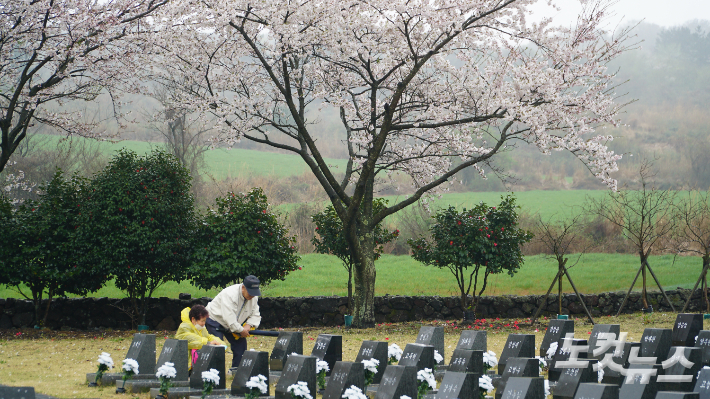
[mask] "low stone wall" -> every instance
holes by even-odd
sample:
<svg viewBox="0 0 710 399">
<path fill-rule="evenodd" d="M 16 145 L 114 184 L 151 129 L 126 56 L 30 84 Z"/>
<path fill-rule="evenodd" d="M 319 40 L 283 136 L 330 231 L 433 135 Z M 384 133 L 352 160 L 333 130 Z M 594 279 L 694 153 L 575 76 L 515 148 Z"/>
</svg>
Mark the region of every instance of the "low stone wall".
<svg viewBox="0 0 710 399">
<path fill-rule="evenodd" d="M 279 327 L 288 328 L 303 326 L 328 326 L 343 325 L 346 312 L 347 297 L 259 298 L 262 320 L 261 328 L 270 329 Z M 131 329 L 131 320 L 125 311 L 130 305 L 128 299 L 90 298 L 60 298 L 53 301 L 48 319 L 48 327 L 55 329 Z M 417 296 L 386 296 L 375 298 L 376 318 L 377 323 L 425 320 L 453 320 L 464 318 L 457 297 Z M 481 299 L 477 313 L 477 318 L 530 318 L 542 302 L 543 296 L 539 295 L 523 296 L 486 296 Z M 151 299 L 147 322 L 151 330 L 175 330 L 180 322 L 180 312 L 183 308 L 197 304 L 207 305 L 211 298 L 189 299 L 189 295 L 181 294 L 181 299 L 161 298 Z M 31 327 L 33 323 L 33 306 L 30 300 L 0 299 L 0 329 Z M 583 295 L 586 304 L 594 316 L 616 314 L 626 292 L 610 292 L 597 294 Z M 563 313 L 582 317 L 585 312 L 574 294 L 564 294 L 563 299 Z M 666 292 L 678 312 L 682 308 L 691 290 L 678 289 Z M 659 292 L 648 292 L 649 300 L 655 311 L 671 311 L 670 307 Z M 642 306 L 639 292 L 633 292 L 623 313 L 638 312 Z M 696 291 L 687 312 L 699 312 L 705 308 L 700 292 Z M 542 315 L 557 315 L 557 295 L 550 295 Z M 46 309 L 46 301 L 42 308 Z"/>
</svg>

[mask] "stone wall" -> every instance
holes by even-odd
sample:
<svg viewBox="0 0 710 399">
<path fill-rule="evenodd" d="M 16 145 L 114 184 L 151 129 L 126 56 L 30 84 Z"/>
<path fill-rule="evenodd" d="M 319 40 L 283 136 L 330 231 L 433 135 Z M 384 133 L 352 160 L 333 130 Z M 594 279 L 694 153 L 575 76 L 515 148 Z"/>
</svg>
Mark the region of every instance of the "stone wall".
<svg viewBox="0 0 710 399">
<path fill-rule="evenodd" d="M 343 324 L 343 316 L 346 312 L 347 297 L 268 298 L 259 298 L 262 317 L 261 329 L 270 329 L 279 327 L 290 328 L 302 326 L 334 326 Z M 61 298 L 53 301 L 47 325 L 54 329 L 131 329 L 131 320 L 124 310 L 129 307 L 129 301 L 125 299 L 93 298 Z M 454 320 L 464 318 L 457 297 L 415 296 L 385 296 L 375 298 L 377 323 L 423 320 Z M 542 301 L 542 295 L 523 296 L 487 296 L 482 298 L 477 311 L 477 318 L 530 318 Z M 207 305 L 211 298 L 190 299 L 190 295 L 182 294 L 180 299 L 160 298 L 151 299 L 147 322 L 151 330 L 175 330 L 180 322 L 180 312 L 183 308 L 197 304 Z M 0 329 L 31 327 L 33 323 L 33 306 L 30 300 L 0 299 Z M 610 292 L 597 294 L 584 295 L 585 303 L 594 316 L 615 314 L 626 292 Z M 574 294 L 564 294 L 563 299 L 563 313 L 583 317 L 583 308 Z M 677 311 L 681 310 L 691 290 L 678 289 L 666 292 Z M 671 311 L 660 292 L 648 292 L 649 299 L 655 311 Z M 640 292 L 633 292 L 625 309 L 625 313 L 638 312 L 641 308 Z M 696 291 L 687 312 L 698 312 L 705 308 L 700 292 Z M 549 295 L 543 315 L 557 315 L 557 295 Z M 46 301 L 42 308 L 46 308 Z"/>
</svg>

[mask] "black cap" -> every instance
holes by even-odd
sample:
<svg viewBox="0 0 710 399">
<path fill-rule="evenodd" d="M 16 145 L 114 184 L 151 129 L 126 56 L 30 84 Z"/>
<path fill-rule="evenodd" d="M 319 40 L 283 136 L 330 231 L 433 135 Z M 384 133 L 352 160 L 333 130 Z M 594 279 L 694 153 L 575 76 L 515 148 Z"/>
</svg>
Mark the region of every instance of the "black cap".
<svg viewBox="0 0 710 399">
<path fill-rule="evenodd" d="M 248 294 L 252 296 L 262 296 L 259 288 L 260 282 L 258 278 L 252 275 L 249 275 L 244 278 L 243 284 L 247 290 Z"/>
</svg>

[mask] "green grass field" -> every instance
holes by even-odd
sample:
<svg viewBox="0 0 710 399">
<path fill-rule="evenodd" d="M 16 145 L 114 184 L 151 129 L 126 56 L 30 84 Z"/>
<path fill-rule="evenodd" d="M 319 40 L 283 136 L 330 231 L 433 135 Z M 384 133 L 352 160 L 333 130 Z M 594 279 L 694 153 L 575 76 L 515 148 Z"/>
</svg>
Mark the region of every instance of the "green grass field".
<svg viewBox="0 0 710 399">
<path fill-rule="evenodd" d="M 307 170 L 307 166 L 300 157 L 296 155 L 241 149 L 216 149 L 205 152 L 205 172 L 210 176 L 218 180 L 245 175 L 259 175 L 283 177 L 303 174 Z M 153 148 L 161 148 L 163 143 L 124 140 L 116 143 L 106 142 L 100 142 L 103 153 L 112 154 L 123 148 L 129 149 L 139 154 L 145 154 Z M 44 135 L 37 135 L 41 138 L 43 146 L 52 146 L 58 143 L 62 136 Z M 329 159 L 325 161 L 332 165 L 337 165 L 344 170 L 347 160 Z M 87 140 L 82 138 L 74 138 L 71 140 Z"/>
<path fill-rule="evenodd" d="M 423 266 L 408 256 L 385 255 L 376 263 L 377 269 L 376 295 L 438 295 L 442 296 L 457 295 L 457 286 L 449 270 Z M 303 269 L 290 274 L 285 281 L 273 282 L 262 290 L 265 296 L 325 296 L 336 295 L 345 296 L 347 292 L 347 273 L 335 256 L 313 254 L 303 256 L 301 263 Z M 579 264 L 569 270 L 578 288 L 583 293 L 593 293 L 628 289 L 639 267 L 638 259 L 635 255 L 617 254 L 591 254 L 583 256 Z M 491 278 L 485 295 L 512 295 L 545 294 L 556 272 L 556 263 L 539 255 L 526 257 L 526 263 L 515 276 L 499 275 Z M 672 256 L 655 256 L 648 260 L 665 289 L 692 288 L 702 267 L 701 258 L 689 257 L 679 257 L 674 260 Z M 154 296 L 177 297 L 180 292 L 190 293 L 195 297 L 214 297 L 219 290 L 206 291 L 195 288 L 188 282 L 166 284 L 157 291 Z M 123 293 L 110 284 L 91 296 L 100 297 L 124 297 Z M 19 297 L 16 292 L 4 287 L 0 289 L 0 298 Z M 565 292 L 573 292 L 566 280 L 563 286 Z M 649 290 L 656 286 L 649 276 Z M 640 290 L 640 279 L 636 287 Z M 568 262 L 573 263 L 576 257 Z"/>
</svg>

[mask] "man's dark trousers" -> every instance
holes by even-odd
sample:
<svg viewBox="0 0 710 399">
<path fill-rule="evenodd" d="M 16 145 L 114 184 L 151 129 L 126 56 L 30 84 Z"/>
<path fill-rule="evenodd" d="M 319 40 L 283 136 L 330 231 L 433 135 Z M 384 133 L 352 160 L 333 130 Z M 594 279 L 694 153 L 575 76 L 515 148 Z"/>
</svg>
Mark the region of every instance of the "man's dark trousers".
<svg viewBox="0 0 710 399">
<path fill-rule="evenodd" d="M 238 367 L 242 357 L 247 348 L 247 338 L 241 338 L 237 340 L 229 330 L 217 322 L 210 318 L 208 318 L 205 325 L 209 333 L 225 341 L 225 340 L 230 344 L 233 354 L 232 367 Z"/>
</svg>

